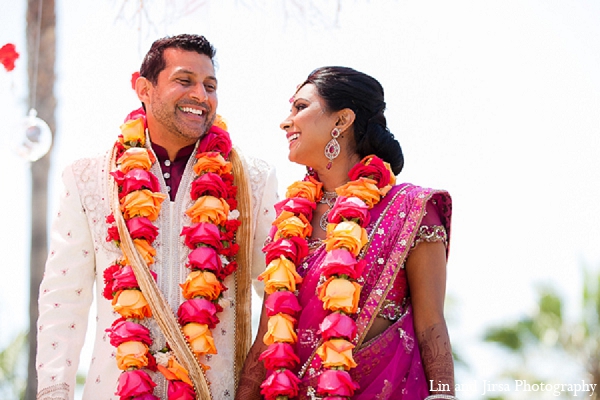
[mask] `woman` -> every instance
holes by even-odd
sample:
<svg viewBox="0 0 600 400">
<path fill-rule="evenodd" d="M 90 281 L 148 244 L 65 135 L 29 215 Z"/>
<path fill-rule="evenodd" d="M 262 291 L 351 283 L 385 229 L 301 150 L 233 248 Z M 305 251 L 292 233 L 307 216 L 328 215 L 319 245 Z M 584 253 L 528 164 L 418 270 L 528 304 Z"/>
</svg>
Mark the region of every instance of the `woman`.
<svg viewBox="0 0 600 400">
<path fill-rule="evenodd" d="M 277 217 L 265 249 L 268 267 L 259 279 L 264 280 L 266 295 L 257 338 L 245 362 L 237 394 L 238 399 L 285 396 L 292 398 L 415 399 L 454 399 L 453 363 L 450 342 L 443 313 L 451 206 L 449 193 L 403 184 L 395 185 L 395 177 L 403 168 L 403 155 L 400 146 L 386 126 L 383 88 L 376 79 L 345 67 L 324 67 L 313 71 L 293 96 L 291 114 L 280 124 L 289 140 L 289 160 L 304 165 L 309 171 L 305 179 L 290 186 L 283 201 L 276 205 Z"/>
</svg>

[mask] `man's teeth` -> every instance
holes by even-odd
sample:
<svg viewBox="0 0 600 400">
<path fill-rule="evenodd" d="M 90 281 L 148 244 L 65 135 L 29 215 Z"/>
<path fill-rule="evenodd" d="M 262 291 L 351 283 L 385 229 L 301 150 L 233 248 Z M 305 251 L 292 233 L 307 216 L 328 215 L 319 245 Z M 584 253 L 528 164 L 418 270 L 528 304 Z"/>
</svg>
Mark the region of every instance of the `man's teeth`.
<svg viewBox="0 0 600 400">
<path fill-rule="evenodd" d="M 288 138 L 288 142 L 291 142 L 299 138 L 300 135 L 298 134 L 293 134 Z"/>
<path fill-rule="evenodd" d="M 181 108 L 180 108 L 183 112 L 192 113 L 196 115 L 202 115 L 203 113 L 203 111 L 187 107 L 183 107 Z"/>
</svg>

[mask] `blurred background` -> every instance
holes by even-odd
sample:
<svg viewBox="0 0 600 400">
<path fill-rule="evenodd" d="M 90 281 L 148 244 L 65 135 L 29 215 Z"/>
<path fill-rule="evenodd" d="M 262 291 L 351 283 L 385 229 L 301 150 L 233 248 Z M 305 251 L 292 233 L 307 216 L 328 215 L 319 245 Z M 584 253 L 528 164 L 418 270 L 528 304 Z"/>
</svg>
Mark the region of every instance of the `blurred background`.
<svg viewBox="0 0 600 400">
<path fill-rule="evenodd" d="M 0 237 L 0 399 L 36 398 L 26 391 L 28 360 L 27 334 L 36 309 L 30 310 L 30 297 L 37 287 L 46 254 L 46 229 L 56 213 L 61 170 L 76 159 L 104 152 L 114 141 L 125 115 L 139 105 L 129 79 L 156 38 L 181 33 L 203 33 L 217 49 L 219 113 L 227 120 L 234 143 L 246 153 L 263 158 L 276 166 L 282 196 L 289 184 L 303 176 L 303 169 L 287 161 L 287 143 L 279 124 L 289 112 L 289 99 L 297 86 L 315 67 L 342 64 L 372 75 L 381 82 L 386 92 L 388 125 L 403 146 L 406 167 L 397 180 L 450 190 L 454 204 L 447 288 L 446 314 L 456 359 L 457 396 L 462 399 L 537 399 L 597 396 L 599 390 L 583 392 L 574 385 L 600 384 L 600 213 L 597 208 L 600 191 L 600 1 L 511 0 L 500 2 L 469 0 L 412 2 L 401 0 L 108 0 L 89 2 L 42 0 L 0 0 L 0 46 L 11 43 L 19 54 L 13 69 L 0 64 L 0 150 L 2 223 Z M 40 139 L 28 148 L 32 127 L 43 133 L 43 126 L 25 118 L 34 107 L 53 133 L 51 152 L 42 157 L 44 142 Z M 90 349 L 81 356 L 81 380 L 85 379 Z M 540 385 L 566 384 L 556 391 Z"/>
</svg>

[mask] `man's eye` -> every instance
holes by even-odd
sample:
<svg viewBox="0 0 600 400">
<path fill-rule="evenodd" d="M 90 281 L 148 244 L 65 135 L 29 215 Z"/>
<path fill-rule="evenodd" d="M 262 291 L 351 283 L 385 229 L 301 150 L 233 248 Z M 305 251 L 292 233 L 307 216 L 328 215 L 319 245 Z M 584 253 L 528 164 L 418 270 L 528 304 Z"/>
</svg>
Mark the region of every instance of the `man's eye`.
<svg viewBox="0 0 600 400">
<path fill-rule="evenodd" d="M 178 82 L 182 84 L 186 85 L 190 84 L 190 80 L 186 79 L 178 79 Z"/>
<path fill-rule="evenodd" d="M 211 84 L 207 84 L 209 85 L 205 85 L 205 88 L 209 91 L 216 91 L 216 86 Z"/>
</svg>

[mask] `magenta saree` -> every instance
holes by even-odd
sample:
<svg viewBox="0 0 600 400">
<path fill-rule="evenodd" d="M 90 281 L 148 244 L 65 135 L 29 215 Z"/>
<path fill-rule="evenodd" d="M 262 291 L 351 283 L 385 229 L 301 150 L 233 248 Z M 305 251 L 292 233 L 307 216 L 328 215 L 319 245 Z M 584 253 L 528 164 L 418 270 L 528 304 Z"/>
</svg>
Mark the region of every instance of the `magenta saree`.
<svg viewBox="0 0 600 400">
<path fill-rule="evenodd" d="M 443 226 L 449 235 L 450 230 L 451 202 L 448 193 L 406 184 L 394 187 L 383 200 L 371 210 L 371 221 L 367 228 L 370 239 L 370 243 L 364 256 L 367 265 L 359 282 L 363 287 L 359 303 L 359 311 L 356 316 L 358 331 L 355 341 L 354 359 L 359 365 L 350 371 L 353 378 L 360 386 L 353 399 L 401 399 L 405 400 L 422 399 L 428 395 L 428 388 L 414 331 L 409 292 L 406 282 L 405 261 L 416 239 L 418 230 L 427 214 Z M 319 345 L 319 325 L 327 313 L 315 293 L 319 282 L 319 268 L 325 256 L 323 245 L 304 260 L 297 269 L 303 280 L 298 297 L 303 310 L 298 322 L 298 352 L 301 362 L 299 374 L 301 380 L 300 399 L 315 399 L 318 377 L 322 371 L 319 357 L 313 353 Z M 383 333 L 367 342 L 362 342 L 376 316 L 381 312 L 384 301 L 393 296 L 397 305 L 399 318 Z"/>
</svg>

